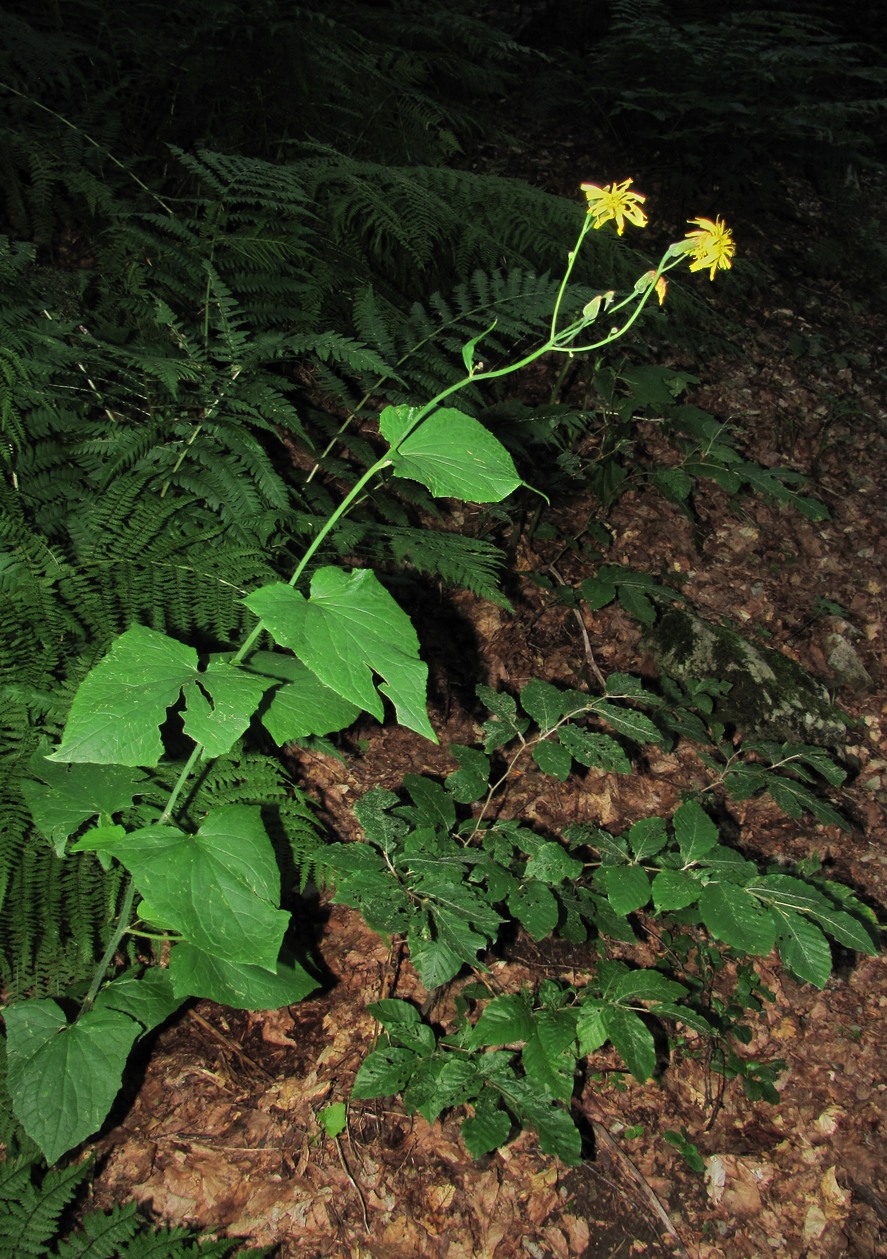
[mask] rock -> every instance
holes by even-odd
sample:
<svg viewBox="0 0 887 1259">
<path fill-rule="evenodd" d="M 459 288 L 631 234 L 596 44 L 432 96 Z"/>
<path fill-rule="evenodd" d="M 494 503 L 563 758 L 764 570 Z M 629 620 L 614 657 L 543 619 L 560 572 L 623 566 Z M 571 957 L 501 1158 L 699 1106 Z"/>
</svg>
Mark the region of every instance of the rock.
<svg viewBox="0 0 887 1259">
<path fill-rule="evenodd" d="M 714 713 L 718 720 L 745 736 L 841 748 L 844 743 L 847 728 L 839 712 L 831 702 L 826 688 L 797 663 L 781 653 L 751 642 L 735 631 L 706 621 L 684 605 L 671 605 L 660 611 L 655 623 L 645 634 L 645 641 L 661 672 L 683 682 L 713 679 L 730 685 L 729 691 L 715 701 Z"/>
<path fill-rule="evenodd" d="M 828 665 L 838 687 L 856 692 L 870 691 L 873 686 L 872 679 L 861 662 L 854 648 L 843 634 L 835 632 L 826 636 L 824 641 L 827 654 Z"/>
</svg>

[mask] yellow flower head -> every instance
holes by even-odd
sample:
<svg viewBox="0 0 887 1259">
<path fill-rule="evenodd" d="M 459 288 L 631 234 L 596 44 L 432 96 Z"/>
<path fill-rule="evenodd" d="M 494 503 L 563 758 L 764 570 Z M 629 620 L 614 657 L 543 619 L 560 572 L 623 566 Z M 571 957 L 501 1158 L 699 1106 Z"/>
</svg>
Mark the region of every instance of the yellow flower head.
<svg viewBox="0 0 887 1259">
<path fill-rule="evenodd" d="M 618 234 L 622 236 L 626 219 L 638 227 L 646 226 L 648 219 L 640 205 L 647 199 L 644 195 L 628 190 L 633 179 L 627 179 L 619 184 L 613 184 L 602 187 L 585 182 L 580 186 L 588 201 L 588 213 L 593 216 L 593 228 L 597 229 L 610 220 L 615 220 Z"/>
<path fill-rule="evenodd" d="M 732 265 L 731 259 L 735 253 L 735 245 L 730 231 L 719 217 L 714 221 L 703 217 L 689 221 L 698 225 L 698 230 L 687 233 L 685 242 L 681 242 L 683 252 L 689 253 L 693 259 L 690 265 L 691 272 L 710 268 L 710 279 L 714 280 L 716 269 L 729 269 Z"/>
</svg>

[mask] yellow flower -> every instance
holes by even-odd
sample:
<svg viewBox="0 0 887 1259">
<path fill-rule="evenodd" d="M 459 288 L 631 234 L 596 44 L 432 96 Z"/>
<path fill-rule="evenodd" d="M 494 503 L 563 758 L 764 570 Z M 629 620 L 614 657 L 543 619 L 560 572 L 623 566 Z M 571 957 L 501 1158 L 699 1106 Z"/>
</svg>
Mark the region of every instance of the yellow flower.
<svg viewBox="0 0 887 1259">
<path fill-rule="evenodd" d="M 660 307 L 663 304 L 666 296 L 667 288 L 667 281 L 664 276 L 660 276 L 656 283 L 655 287 Z"/>
<path fill-rule="evenodd" d="M 638 227 L 646 226 L 648 219 L 640 205 L 647 199 L 644 195 L 628 190 L 633 179 L 627 179 L 620 184 L 613 184 L 602 187 L 585 182 L 580 186 L 589 203 L 587 212 L 593 216 L 593 228 L 597 229 L 610 220 L 616 220 L 618 234 L 622 236 L 626 219 Z"/>
<path fill-rule="evenodd" d="M 732 265 L 731 259 L 735 253 L 735 245 L 730 231 L 719 217 L 714 221 L 706 218 L 699 218 L 689 221 L 698 225 L 698 230 L 686 233 L 686 242 L 681 242 L 683 252 L 689 253 L 693 259 L 690 265 L 691 272 L 710 268 L 710 279 L 714 280 L 716 269 L 729 269 Z"/>
</svg>

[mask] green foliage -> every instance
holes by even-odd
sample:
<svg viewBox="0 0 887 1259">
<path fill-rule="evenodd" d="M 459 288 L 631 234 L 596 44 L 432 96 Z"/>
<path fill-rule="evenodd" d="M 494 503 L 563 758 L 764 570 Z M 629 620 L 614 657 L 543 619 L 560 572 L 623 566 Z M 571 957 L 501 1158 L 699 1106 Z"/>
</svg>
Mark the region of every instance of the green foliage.
<svg viewBox="0 0 887 1259">
<path fill-rule="evenodd" d="M 138 1218 L 135 1205 L 131 1204 L 108 1211 L 88 1211 L 74 1228 L 69 1221 L 71 1207 L 89 1174 L 91 1165 L 83 1163 L 42 1171 L 34 1162 L 21 1158 L 0 1162 L 0 1245 L 7 1253 L 35 1259 L 166 1259 L 222 1259 L 235 1253 L 257 1255 L 267 1254 L 266 1250 L 244 1250 L 231 1241 L 203 1241 L 193 1232 L 182 1229 L 154 1229 Z"/>
<path fill-rule="evenodd" d="M 582 1143 L 567 1108 L 580 1061 L 610 1043 L 636 1080 L 650 1079 L 659 1061 L 651 1020 L 675 1024 L 712 1043 L 711 1062 L 727 1078 L 739 1077 L 751 1099 L 779 1100 L 772 1082 L 781 1066 L 745 1062 L 732 1046 L 751 1037 L 744 1016 L 760 1008 L 760 982 L 748 963 L 740 963 L 732 995 L 714 982 L 727 954 L 739 959 L 778 953 L 784 967 L 797 978 L 824 988 L 832 970 L 829 940 L 866 954 L 875 953 L 876 923 L 868 908 L 843 886 L 776 867 L 763 869 L 720 840 L 717 826 L 698 801 L 690 798 L 669 818 L 645 817 L 620 834 L 576 823 L 554 841 L 500 815 L 492 800 L 522 759 L 530 756 L 543 772 L 565 780 L 575 762 L 628 773 L 632 767 L 610 734 L 589 729 L 601 721 L 633 741 L 662 739 L 655 725 L 632 705 L 647 704 L 658 716 L 661 703 L 634 679 L 613 675 L 601 699 L 534 680 L 521 691 L 520 706 L 508 694 L 478 688 L 492 715 L 484 725 L 484 749 L 452 748 L 460 767 L 442 784 L 410 774 L 403 780 L 410 804 L 379 788 L 367 794 L 354 811 L 366 834 L 363 844 L 330 845 L 322 856 L 335 884 L 335 899 L 356 907 L 377 931 L 403 936 L 422 983 L 431 990 L 454 979 L 466 966 L 483 973 L 480 953 L 496 944 L 505 925 L 517 922 L 537 941 L 555 933 L 577 942 L 592 936 L 633 944 L 637 915 L 648 916 L 669 947 L 657 969 L 642 969 L 600 957 L 588 984 L 576 986 L 544 981 L 538 994 L 495 995 L 472 1023 L 465 998 L 490 998 L 485 983 L 462 989 L 460 1023 L 449 1036 L 433 1028 L 406 1002 L 386 1001 L 369 1007 L 385 1028 L 385 1043 L 362 1064 L 352 1096 L 359 1098 L 401 1093 L 406 1106 L 432 1120 L 445 1110 L 472 1107 L 462 1129 L 466 1145 L 475 1157 L 507 1141 L 515 1126 L 535 1128 L 543 1149 L 575 1163 Z M 493 767 L 492 752 L 505 756 L 505 767 Z M 478 806 L 460 819 L 459 804 Z M 692 1160 L 694 1149 L 676 1144 Z"/>
</svg>

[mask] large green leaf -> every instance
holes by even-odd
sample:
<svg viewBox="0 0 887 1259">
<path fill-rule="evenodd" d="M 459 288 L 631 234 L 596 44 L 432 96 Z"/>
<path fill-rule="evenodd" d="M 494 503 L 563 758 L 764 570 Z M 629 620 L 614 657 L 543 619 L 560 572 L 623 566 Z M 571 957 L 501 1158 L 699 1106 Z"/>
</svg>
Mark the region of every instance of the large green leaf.
<svg viewBox="0 0 887 1259">
<path fill-rule="evenodd" d="M 397 1047 L 389 1047 L 369 1053 L 360 1066 L 350 1096 L 357 1099 L 393 1096 L 402 1092 L 409 1082 L 417 1063 L 417 1057 L 411 1050 Z"/>
<path fill-rule="evenodd" d="M 527 863 L 524 877 L 536 879 L 549 884 L 556 885 L 566 880 L 577 880 L 584 872 L 584 863 L 569 853 L 563 845 L 549 841 L 541 843 Z"/>
<path fill-rule="evenodd" d="M 174 992 L 168 972 L 157 967 L 150 967 L 142 973 L 132 970 L 123 973 L 103 988 L 95 999 L 94 1010 L 106 1009 L 125 1014 L 140 1024 L 140 1033 L 145 1034 L 167 1020 L 181 1004 L 182 997 Z"/>
<path fill-rule="evenodd" d="M 70 1025 L 60 1007 L 54 1001 L 41 999 L 21 1002 L 3 1010 L 7 1033 L 8 1083 L 16 1116 L 50 1164 L 94 1133 L 103 1122 L 121 1086 L 122 1073 L 134 1041 L 140 1035 L 140 1024 L 116 1010 L 92 1009 Z"/>
<path fill-rule="evenodd" d="M 631 772 L 631 763 L 619 743 L 611 736 L 601 732 L 588 731 L 567 723 L 558 730 L 558 737 L 560 742 L 573 758 L 583 765 L 611 772 L 626 774 Z"/>
<path fill-rule="evenodd" d="M 257 652 L 248 660 L 247 669 L 282 683 L 274 689 L 261 716 L 262 723 L 279 746 L 295 739 L 337 732 L 353 724 L 362 710 L 322 682 L 316 675 L 294 656 L 268 652 Z"/>
<path fill-rule="evenodd" d="M 516 918 L 535 940 L 541 940 L 551 933 L 557 925 L 559 918 L 559 910 L 557 900 L 547 884 L 538 880 L 529 879 L 521 883 L 519 887 L 509 895 L 507 903 L 509 912 Z"/>
<path fill-rule="evenodd" d="M 603 866 L 597 871 L 596 880 L 605 890 L 610 903 L 617 914 L 624 916 L 646 905 L 650 898 L 650 880 L 645 870 L 638 866 Z"/>
<path fill-rule="evenodd" d="M 555 1011 L 541 1010 L 534 1015 L 532 1032 L 522 1050 L 522 1063 L 529 1083 L 545 1097 L 569 1101 L 575 1087 L 576 1053 L 576 1015 L 570 1011 Z"/>
<path fill-rule="evenodd" d="M 823 989 L 829 978 L 832 967 L 831 951 L 827 941 L 819 927 L 801 914 L 788 910 L 776 912 L 778 951 L 783 964 L 798 978 Z"/>
<path fill-rule="evenodd" d="M 419 658 L 419 643 L 410 620 L 370 570 L 355 570 L 350 574 L 331 566 L 315 572 L 308 600 L 287 584 L 277 583 L 257 589 L 244 602 L 265 624 L 278 643 L 293 650 L 314 674 L 337 694 L 382 720 L 385 713 L 372 676 L 377 673 L 386 680 L 379 690 L 393 701 L 400 723 L 437 742 L 425 709 L 427 667 Z"/>
<path fill-rule="evenodd" d="M 257 965 L 227 962 L 187 943 L 179 943 L 171 949 L 169 972 L 173 988 L 180 999 L 190 996 L 203 997 L 234 1008 L 248 1010 L 271 1010 L 300 1002 L 320 985 L 296 960 L 278 961 L 276 973 Z"/>
<path fill-rule="evenodd" d="M 461 1128 L 462 1137 L 469 1152 L 474 1158 L 478 1158 L 504 1145 L 508 1138 L 511 1128 L 511 1118 L 501 1107 L 498 1095 L 493 1089 L 486 1087 L 481 1093 L 475 1105 L 475 1114 L 464 1121 Z"/>
<path fill-rule="evenodd" d="M 145 781 L 145 775 L 124 766 L 88 764 L 55 764 L 41 757 L 43 763 L 35 767 L 35 772 L 43 781 L 28 780 L 22 783 L 21 790 L 37 827 L 54 845 L 57 855 L 64 855 L 65 841 L 85 822 L 100 815 L 111 815 L 131 806 L 140 784 Z"/>
<path fill-rule="evenodd" d="M 595 704 L 595 711 L 601 716 L 620 734 L 638 743 L 647 743 L 664 744 L 665 738 L 648 716 L 629 708 L 624 708 L 605 701 L 600 701 Z"/>
<path fill-rule="evenodd" d="M 731 883 L 709 883 L 703 888 L 699 901 L 699 911 L 705 925 L 715 938 L 720 939 L 732 947 L 753 955 L 766 956 L 772 951 L 776 941 L 776 930 L 772 913 L 761 906 L 759 901 L 743 888 Z"/>
<path fill-rule="evenodd" d="M 224 663 L 213 663 L 200 673 L 195 649 L 145 627 L 135 625 L 118 638 L 106 656 L 88 673 L 75 694 L 60 747 L 47 760 L 61 762 L 84 762 L 130 766 L 157 766 L 164 751 L 159 728 L 184 689 L 186 701 L 185 729 L 210 757 L 227 753 L 246 728 L 270 680 L 248 675 L 246 671 Z"/>
<path fill-rule="evenodd" d="M 453 408 L 442 408 L 434 411 L 403 439 L 415 420 L 415 409 L 407 406 L 386 407 L 380 415 L 380 430 L 392 448 L 389 455 L 394 475 L 422 483 L 435 497 L 449 497 L 481 503 L 500 501 L 522 484 L 510 455 L 504 446 L 476 420 Z"/>
<path fill-rule="evenodd" d="M 270 684 L 268 679 L 252 675 L 243 669 L 223 662 L 213 662 L 195 678 L 186 690 L 186 710 L 184 725 L 186 733 L 197 742 L 204 746 L 204 755 L 210 759 L 226 754 L 245 730 Z"/>
<path fill-rule="evenodd" d="M 682 909 L 694 903 L 700 896 L 703 884 L 682 871 L 674 871 L 662 870 L 653 878 L 652 891 L 654 905 L 658 913 Z"/>
<path fill-rule="evenodd" d="M 107 763 L 131 766 L 157 766 L 163 751 L 159 728 L 166 718 L 167 709 L 177 702 L 181 689 L 196 675 L 198 659 L 194 649 L 146 627 L 134 626 L 118 638 L 108 653 L 81 682 L 72 703 L 61 745 L 49 759 L 53 761 Z"/>
<path fill-rule="evenodd" d="M 232 805 L 219 807 L 207 818 L 195 836 L 186 835 L 173 826 L 153 825 L 129 834 L 111 851 L 131 872 L 137 888 L 147 903 L 142 913 L 180 933 L 187 940 L 216 958 L 235 963 L 250 963 L 275 973 L 280 946 L 290 915 L 279 909 L 280 879 L 274 851 L 256 806 Z"/>
<path fill-rule="evenodd" d="M 550 730 L 568 711 L 576 711 L 575 702 L 571 702 L 569 694 L 547 682 L 534 678 L 521 690 L 520 697 L 521 705 L 525 712 L 534 719 L 542 731 Z"/>
</svg>

